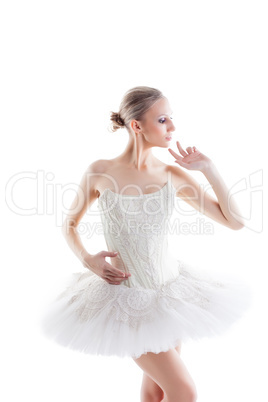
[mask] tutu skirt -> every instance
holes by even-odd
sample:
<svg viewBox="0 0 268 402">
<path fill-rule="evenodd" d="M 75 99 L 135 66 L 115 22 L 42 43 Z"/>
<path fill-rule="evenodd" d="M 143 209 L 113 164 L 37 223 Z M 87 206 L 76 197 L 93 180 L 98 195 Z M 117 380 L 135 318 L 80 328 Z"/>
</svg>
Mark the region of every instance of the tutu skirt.
<svg viewBox="0 0 268 402">
<path fill-rule="evenodd" d="M 119 286 L 110 284 L 86 268 L 81 272 L 73 273 L 70 277 L 66 287 L 46 308 L 42 315 L 40 322 L 41 329 L 44 335 L 65 347 L 85 353 L 96 355 L 128 357 L 137 358 L 147 352 L 159 353 L 175 347 L 181 342 L 200 339 L 223 334 L 229 328 L 248 310 L 251 302 L 251 291 L 248 284 L 228 274 L 211 273 L 200 271 L 178 259 L 178 276 L 167 281 L 157 288 L 131 287 L 125 286 L 123 281 Z"/>
</svg>

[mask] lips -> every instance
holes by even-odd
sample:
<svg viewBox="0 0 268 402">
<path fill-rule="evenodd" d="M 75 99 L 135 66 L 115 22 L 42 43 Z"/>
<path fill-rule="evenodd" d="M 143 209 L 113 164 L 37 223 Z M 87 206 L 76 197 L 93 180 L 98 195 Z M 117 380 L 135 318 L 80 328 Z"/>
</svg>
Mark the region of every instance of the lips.
<svg viewBox="0 0 268 402">
<path fill-rule="evenodd" d="M 169 136 L 165 137 L 165 139 L 169 141 L 173 138 L 171 136 Z"/>
</svg>

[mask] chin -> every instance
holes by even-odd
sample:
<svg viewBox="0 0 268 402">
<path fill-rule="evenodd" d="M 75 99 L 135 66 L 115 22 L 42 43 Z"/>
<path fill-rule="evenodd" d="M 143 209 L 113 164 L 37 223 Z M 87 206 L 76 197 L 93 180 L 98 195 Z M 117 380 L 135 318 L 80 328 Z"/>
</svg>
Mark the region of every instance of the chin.
<svg viewBox="0 0 268 402">
<path fill-rule="evenodd" d="M 163 143 L 157 144 L 155 146 L 163 148 L 169 148 L 170 147 L 170 143 L 168 142 L 164 143 L 163 145 Z"/>
</svg>

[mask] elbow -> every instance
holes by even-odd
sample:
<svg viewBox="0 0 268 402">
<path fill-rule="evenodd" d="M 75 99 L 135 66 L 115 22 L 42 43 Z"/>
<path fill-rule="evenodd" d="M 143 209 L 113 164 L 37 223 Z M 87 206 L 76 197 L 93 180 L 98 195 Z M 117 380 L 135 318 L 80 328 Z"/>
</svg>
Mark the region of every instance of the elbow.
<svg viewBox="0 0 268 402">
<path fill-rule="evenodd" d="M 62 226 L 61 228 L 61 232 L 64 237 L 66 237 L 67 231 L 68 229 L 67 222 L 65 221 Z"/>
<path fill-rule="evenodd" d="M 240 230 L 244 228 L 246 226 L 242 223 L 237 222 L 236 224 L 231 226 L 230 228 L 233 230 Z"/>
<path fill-rule="evenodd" d="M 225 226 L 232 230 L 239 230 L 245 227 L 245 224 L 241 221 L 231 221 L 233 222 L 226 220 L 225 219 L 224 224 Z"/>
<path fill-rule="evenodd" d="M 239 216 L 239 220 L 234 218 L 230 220 L 225 219 L 225 223 L 227 227 L 233 230 L 240 230 L 244 228 L 246 226 L 244 221 L 241 216 Z"/>
<path fill-rule="evenodd" d="M 76 225 L 73 223 L 71 223 L 67 221 L 65 221 L 62 226 L 61 229 L 62 235 L 65 237 L 75 230 L 76 230 Z"/>
</svg>

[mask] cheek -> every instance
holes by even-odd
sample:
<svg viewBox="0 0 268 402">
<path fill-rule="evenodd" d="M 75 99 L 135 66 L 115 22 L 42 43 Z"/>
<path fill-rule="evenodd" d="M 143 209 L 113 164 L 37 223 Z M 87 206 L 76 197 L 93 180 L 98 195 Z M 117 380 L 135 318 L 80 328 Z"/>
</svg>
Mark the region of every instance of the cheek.
<svg viewBox="0 0 268 402">
<path fill-rule="evenodd" d="M 152 130 L 156 133 L 161 133 L 165 132 L 165 124 L 157 123 L 155 123 L 152 128 Z"/>
<path fill-rule="evenodd" d="M 166 128 L 165 124 L 159 124 L 157 125 L 156 126 L 156 130 L 155 132 L 162 136 L 165 132 L 166 134 Z"/>
<path fill-rule="evenodd" d="M 154 142 L 162 141 L 163 137 L 166 132 L 166 130 L 164 126 L 160 125 L 154 125 L 149 133 L 148 132 L 147 139 L 150 142 L 156 143 Z"/>
<path fill-rule="evenodd" d="M 146 130 L 147 138 L 149 141 L 157 139 L 164 137 L 163 136 L 166 132 L 166 128 L 164 124 L 156 123 L 152 123 L 147 125 Z"/>
</svg>

